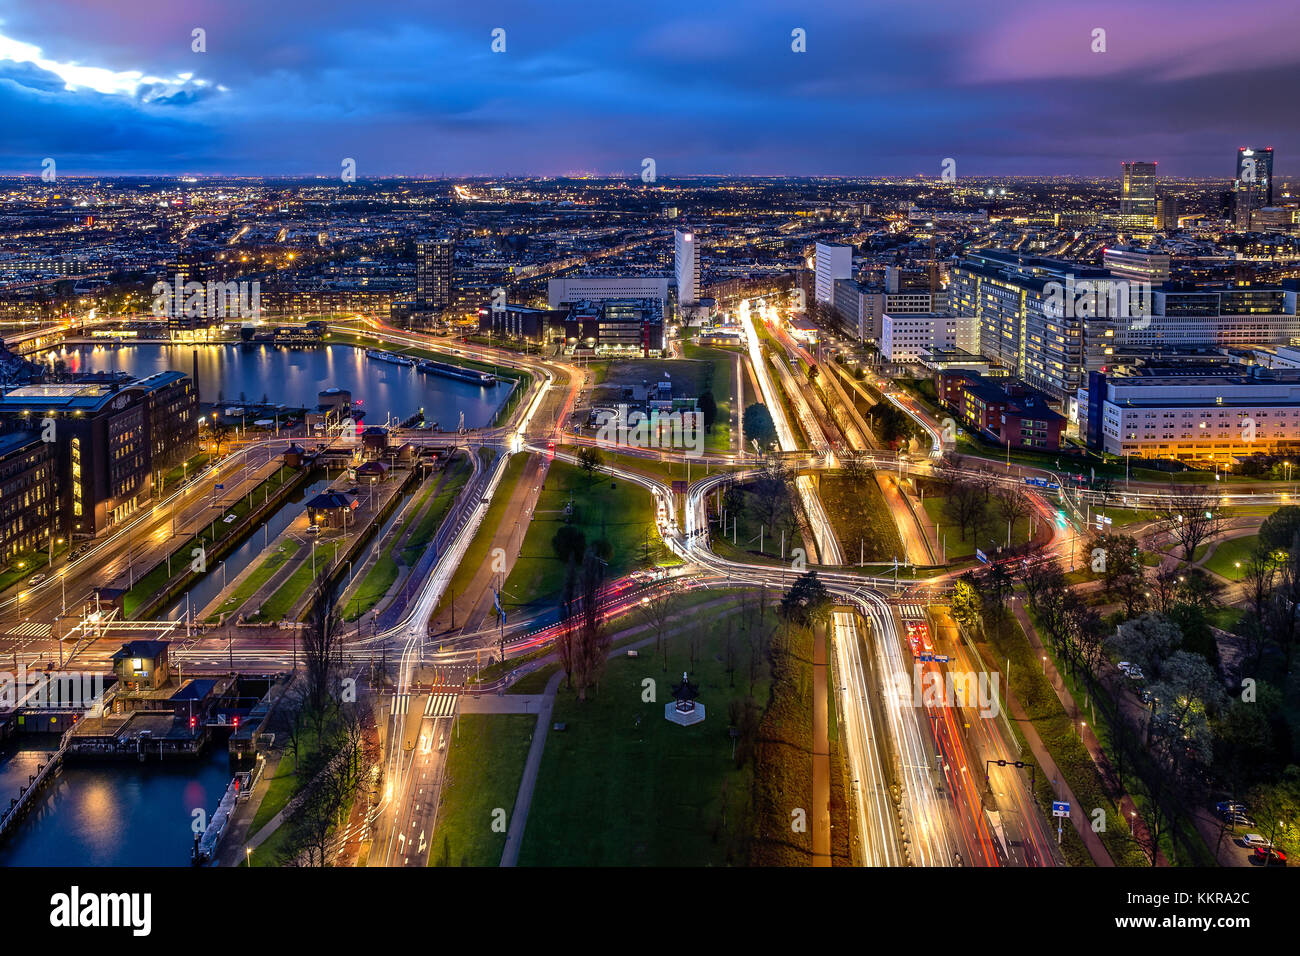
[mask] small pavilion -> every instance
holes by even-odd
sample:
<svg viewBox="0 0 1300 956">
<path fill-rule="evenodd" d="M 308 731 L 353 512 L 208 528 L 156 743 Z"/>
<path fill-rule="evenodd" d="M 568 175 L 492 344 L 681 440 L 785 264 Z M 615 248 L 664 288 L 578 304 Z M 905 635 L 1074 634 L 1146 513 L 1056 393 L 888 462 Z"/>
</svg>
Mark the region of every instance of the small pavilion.
<svg viewBox="0 0 1300 956">
<path fill-rule="evenodd" d="M 683 672 L 682 681 L 672 688 L 673 702 L 665 704 L 665 716 L 668 721 L 684 726 L 689 726 L 703 721 L 706 716 L 705 706 L 698 700 L 699 688 L 697 684 L 690 682 L 688 673 Z"/>
</svg>

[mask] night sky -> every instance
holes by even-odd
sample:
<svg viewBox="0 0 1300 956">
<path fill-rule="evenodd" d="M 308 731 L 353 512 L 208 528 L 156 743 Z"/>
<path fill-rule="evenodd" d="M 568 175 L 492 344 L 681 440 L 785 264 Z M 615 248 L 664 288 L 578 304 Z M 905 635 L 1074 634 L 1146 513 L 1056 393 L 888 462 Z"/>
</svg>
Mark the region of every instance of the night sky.
<svg viewBox="0 0 1300 956">
<path fill-rule="evenodd" d="M 939 174 L 944 157 L 955 158 L 958 174 L 1117 175 L 1123 159 L 1157 160 L 1163 175 L 1231 177 L 1238 145 L 1275 146 L 1278 175 L 1299 169 L 1300 5 L 1293 0 L 1257 0 L 1243 4 L 1181 0 L 1077 3 L 1042 0 L 774 3 L 767 0 L 422 2 L 305 0 L 0 0 L 0 172 L 39 174 L 43 157 L 56 158 L 59 174 L 133 173 L 338 176 L 343 157 L 355 157 L 358 175 L 639 174 L 643 157 L 654 157 L 659 177 L 706 174 L 869 175 Z M 206 29 L 207 53 L 192 52 L 191 30 Z M 806 30 L 806 53 L 791 52 L 793 29 Z M 505 29 L 506 53 L 492 53 L 492 30 Z M 1091 52 L 1093 29 L 1105 29 L 1106 53 Z"/>
</svg>

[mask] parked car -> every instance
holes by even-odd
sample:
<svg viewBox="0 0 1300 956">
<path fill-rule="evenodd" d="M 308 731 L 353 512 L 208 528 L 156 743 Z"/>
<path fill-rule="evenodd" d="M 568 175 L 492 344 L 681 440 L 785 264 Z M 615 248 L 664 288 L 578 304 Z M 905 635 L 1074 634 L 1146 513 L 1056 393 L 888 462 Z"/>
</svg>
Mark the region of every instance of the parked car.
<svg viewBox="0 0 1300 956">
<path fill-rule="evenodd" d="M 1154 700 L 1154 696 L 1149 689 L 1142 688 L 1139 695 L 1141 701 L 1145 704 L 1150 703 Z"/>
<path fill-rule="evenodd" d="M 320 528 L 317 524 L 313 524 L 308 526 L 306 530 L 308 534 L 317 534 L 320 532 Z"/>
<path fill-rule="evenodd" d="M 1267 848 L 1271 847 L 1271 843 L 1260 835 L 1252 833 L 1253 834 L 1247 834 L 1243 837 L 1243 841 L 1248 847 L 1263 848 Z"/>
<path fill-rule="evenodd" d="M 1220 801 L 1215 806 L 1216 813 L 1221 816 L 1230 812 L 1247 813 L 1247 807 L 1243 804 L 1230 801 Z"/>
<path fill-rule="evenodd" d="M 1136 666 L 1131 666 L 1126 673 L 1131 680 L 1138 682 L 1145 680 L 1145 676 L 1140 668 Z"/>
<path fill-rule="evenodd" d="M 1254 851 L 1254 857 L 1260 864 L 1268 866 L 1287 866 L 1287 857 L 1284 851 L 1276 849 L 1269 850 L 1267 847 L 1257 847 Z"/>
<path fill-rule="evenodd" d="M 1125 673 L 1128 673 L 1130 669 L 1134 666 L 1131 662 L 1127 661 L 1120 661 L 1117 666 L 1119 670 Z"/>
<path fill-rule="evenodd" d="M 1238 812 L 1234 812 L 1229 814 L 1222 814 L 1221 817 L 1228 825 L 1235 827 L 1239 826 L 1244 827 L 1254 826 L 1256 823 L 1243 813 Z"/>
</svg>

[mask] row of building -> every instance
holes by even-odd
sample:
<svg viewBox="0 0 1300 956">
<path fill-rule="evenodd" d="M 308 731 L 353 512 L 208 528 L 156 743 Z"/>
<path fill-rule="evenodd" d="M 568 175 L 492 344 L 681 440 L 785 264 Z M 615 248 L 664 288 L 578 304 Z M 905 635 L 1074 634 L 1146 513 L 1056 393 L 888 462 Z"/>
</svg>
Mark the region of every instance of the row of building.
<svg viewBox="0 0 1300 956">
<path fill-rule="evenodd" d="M 587 352 L 600 355 L 648 357 L 662 355 L 665 345 L 664 308 L 658 298 L 621 298 L 583 299 L 554 308 L 542 309 L 506 303 L 499 307 L 485 306 L 480 309 L 479 329 L 483 333 L 537 346 L 560 343 L 569 352 Z"/>
<path fill-rule="evenodd" d="M 52 537 L 70 540 L 89 537 L 128 518 L 149 501 L 161 475 L 195 454 L 198 444 L 198 393 L 191 379 L 179 372 L 165 371 L 131 382 L 28 385 L 0 394 L 0 560 L 51 546 Z"/>
</svg>

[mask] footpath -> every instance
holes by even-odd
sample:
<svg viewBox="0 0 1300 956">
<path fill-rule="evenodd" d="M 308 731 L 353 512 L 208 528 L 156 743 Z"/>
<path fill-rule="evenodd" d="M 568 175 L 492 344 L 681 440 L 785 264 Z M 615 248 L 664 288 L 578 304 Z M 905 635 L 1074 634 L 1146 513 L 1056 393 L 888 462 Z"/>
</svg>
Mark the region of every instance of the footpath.
<svg viewBox="0 0 1300 956">
<path fill-rule="evenodd" d="M 1137 813 L 1137 808 L 1132 798 L 1123 788 L 1122 781 L 1101 746 L 1092 726 L 1083 726 L 1081 736 L 1085 747 L 1108 793 L 1135 833 L 1144 843 L 1147 838 L 1147 828 Z M 1057 670 L 1054 659 L 1047 651 L 1022 602 L 1017 601 L 1012 604 L 1013 612 L 1036 656 L 1043 660 L 1046 674 L 1065 713 L 1073 718 L 1082 712 Z M 1157 851 L 1157 865 L 1164 866 L 1169 865 L 1163 854 Z"/>
</svg>

